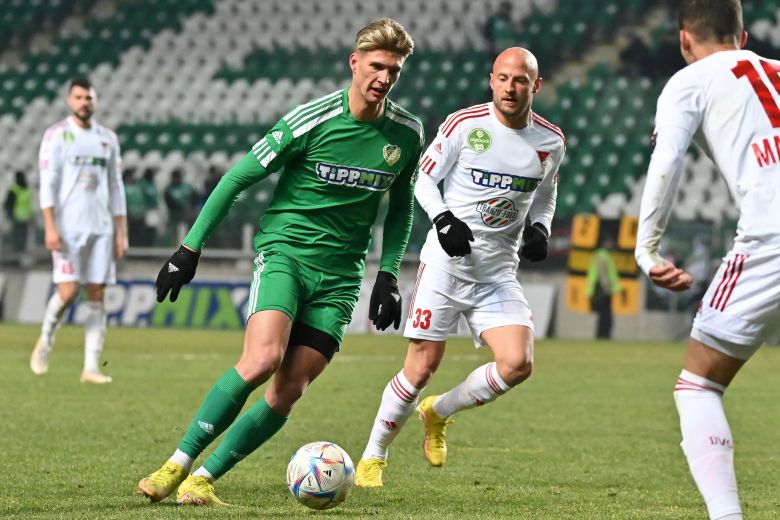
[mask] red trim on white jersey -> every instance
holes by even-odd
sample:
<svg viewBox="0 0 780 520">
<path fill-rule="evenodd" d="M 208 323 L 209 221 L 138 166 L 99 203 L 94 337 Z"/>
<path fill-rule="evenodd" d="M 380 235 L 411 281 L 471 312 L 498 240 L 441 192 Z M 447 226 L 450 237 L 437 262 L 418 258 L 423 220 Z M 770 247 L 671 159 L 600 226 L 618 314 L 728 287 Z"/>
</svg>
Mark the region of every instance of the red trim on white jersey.
<svg viewBox="0 0 780 520">
<path fill-rule="evenodd" d="M 547 129 L 551 131 L 561 138 L 564 144 L 565 148 L 567 145 L 566 139 L 561 129 L 557 126 L 551 123 L 547 120 L 541 116 L 535 113 L 532 113 L 532 118 L 534 122 Z"/>
<path fill-rule="evenodd" d="M 724 311 L 727 304 L 742 273 L 745 261 L 748 255 L 736 254 L 728 263 L 721 280 L 710 303 L 710 306 L 720 311 Z"/>
<path fill-rule="evenodd" d="M 435 167 L 436 163 L 433 159 L 426 155 L 420 163 L 420 168 L 425 174 L 430 174 L 433 168 Z"/>
<path fill-rule="evenodd" d="M 412 319 L 412 315 L 416 298 L 417 291 L 419 286 L 422 275 L 425 269 L 426 264 L 421 262 L 418 271 L 417 278 L 411 297 L 408 312 L 408 319 Z"/>
<path fill-rule="evenodd" d="M 457 126 L 466 119 L 485 117 L 490 115 L 488 105 L 484 104 L 472 108 L 463 110 L 455 113 L 448 122 L 446 120 L 442 127 L 442 132 L 445 137 L 449 137 Z"/>
</svg>

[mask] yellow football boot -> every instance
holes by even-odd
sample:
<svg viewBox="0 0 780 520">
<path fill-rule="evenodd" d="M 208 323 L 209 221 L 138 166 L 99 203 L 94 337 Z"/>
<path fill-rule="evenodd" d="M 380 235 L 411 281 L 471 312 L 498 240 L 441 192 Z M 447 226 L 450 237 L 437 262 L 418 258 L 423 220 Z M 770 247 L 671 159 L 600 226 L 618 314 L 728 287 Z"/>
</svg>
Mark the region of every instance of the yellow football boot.
<svg viewBox="0 0 780 520">
<path fill-rule="evenodd" d="M 161 468 L 139 481 L 138 486 L 138 492 L 146 496 L 153 502 L 161 501 L 175 491 L 178 486 L 186 479 L 188 473 L 182 466 L 171 461 L 167 461 Z"/>
<path fill-rule="evenodd" d="M 369 488 L 376 487 L 382 487 L 383 485 L 382 477 L 383 471 L 386 466 L 386 462 L 380 459 L 361 459 L 358 463 L 355 475 L 355 485 L 359 487 L 365 487 Z"/>
<path fill-rule="evenodd" d="M 433 409 L 433 404 L 438 396 L 429 396 L 422 400 L 417 408 L 420 417 L 424 424 L 424 430 L 423 449 L 425 457 L 432 466 L 439 467 L 445 463 L 447 458 L 446 431 L 446 426 L 454 421 L 439 416 Z"/>
<path fill-rule="evenodd" d="M 180 485 L 177 492 L 177 503 L 199 506 L 224 506 L 228 505 L 220 500 L 215 494 L 213 482 L 208 478 L 204 476 L 189 476 Z"/>
</svg>

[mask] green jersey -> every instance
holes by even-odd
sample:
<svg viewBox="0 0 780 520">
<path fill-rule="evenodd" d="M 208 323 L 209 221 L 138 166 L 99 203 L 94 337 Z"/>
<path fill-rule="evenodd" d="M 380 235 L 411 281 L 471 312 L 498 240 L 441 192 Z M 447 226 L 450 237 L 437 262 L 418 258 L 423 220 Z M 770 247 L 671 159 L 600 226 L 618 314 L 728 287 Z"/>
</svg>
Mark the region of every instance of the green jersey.
<svg viewBox="0 0 780 520">
<path fill-rule="evenodd" d="M 257 251 L 272 249 L 282 252 L 303 263 L 330 273 L 363 277 L 364 261 L 380 202 L 386 192 L 390 193 L 389 208 L 384 227 L 380 269 L 397 275 L 412 225 L 414 183 L 424 139 L 421 121 L 390 100 L 385 101 L 383 113 L 377 120 L 368 122 L 357 119 L 350 113 L 346 88 L 297 107 L 279 120 L 242 160 L 221 179 L 184 241 L 188 247 L 199 250 L 215 226 L 225 215 L 238 194 L 248 186 L 281 169 L 281 174 L 271 202 L 261 219 L 254 245 Z"/>
</svg>

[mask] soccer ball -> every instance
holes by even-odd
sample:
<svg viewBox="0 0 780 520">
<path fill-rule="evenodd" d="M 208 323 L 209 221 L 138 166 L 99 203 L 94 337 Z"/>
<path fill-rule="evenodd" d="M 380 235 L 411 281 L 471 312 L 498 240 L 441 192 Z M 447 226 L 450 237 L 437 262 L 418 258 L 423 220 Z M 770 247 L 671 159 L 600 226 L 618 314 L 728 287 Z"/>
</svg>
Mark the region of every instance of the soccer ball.
<svg viewBox="0 0 780 520">
<path fill-rule="evenodd" d="M 294 497 L 302 504 L 307 507 L 318 510 L 330 509 L 336 507 L 347 499 L 352 489 L 354 482 L 354 466 L 348 454 L 336 444 L 328 442 L 318 441 L 304 445 L 292 456 L 287 469 L 287 485 Z"/>
</svg>

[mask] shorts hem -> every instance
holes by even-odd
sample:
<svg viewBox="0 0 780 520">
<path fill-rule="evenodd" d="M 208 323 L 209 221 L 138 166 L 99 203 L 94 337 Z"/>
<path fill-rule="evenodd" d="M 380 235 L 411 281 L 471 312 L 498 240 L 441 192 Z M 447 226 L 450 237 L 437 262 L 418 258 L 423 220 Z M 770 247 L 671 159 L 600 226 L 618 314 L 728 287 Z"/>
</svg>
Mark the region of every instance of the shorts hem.
<svg viewBox="0 0 780 520">
<path fill-rule="evenodd" d="M 283 312 L 289 316 L 294 322 L 295 318 L 295 314 L 287 308 L 283 306 L 277 305 L 264 305 L 259 308 L 254 309 L 247 315 L 247 320 L 253 315 L 258 312 L 269 310 L 277 310 Z"/>
<path fill-rule="evenodd" d="M 697 331 L 707 335 L 716 339 L 721 338 L 726 341 L 732 342 L 745 347 L 752 347 L 756 346 L 756 342 L 763 343 L 753 337 L 744 336 L 720 330 L 707 325 L 694 323 L 691 332 L 691 337 Z"/>
</svg>

